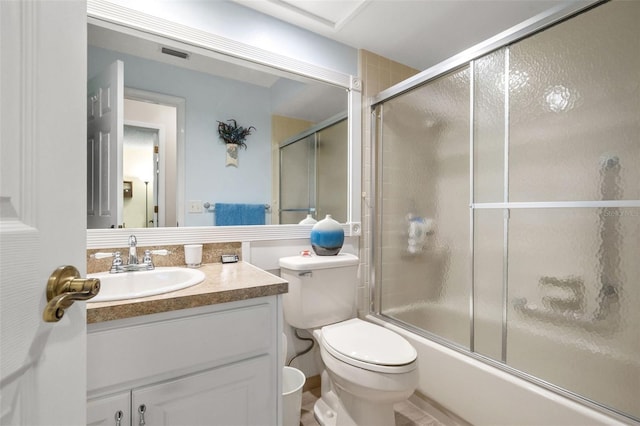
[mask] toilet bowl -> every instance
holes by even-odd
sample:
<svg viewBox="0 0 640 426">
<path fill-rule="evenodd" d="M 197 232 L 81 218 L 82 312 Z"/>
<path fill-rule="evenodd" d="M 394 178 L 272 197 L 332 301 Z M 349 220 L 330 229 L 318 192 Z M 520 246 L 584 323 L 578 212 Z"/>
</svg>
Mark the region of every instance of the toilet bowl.
<svg viewBox="0 0 640 426">
<path fill-rule="evenodd" d="M 280 259 L 281 276 L 289 282 L 289 292 L 283 296 L 284 320 L 294 327 L 310 331 L 318 344 L 325 369 L 322 373 L 321 396 L 315 404 L 314 413 L 320 424 L 326 426 L 387 426 L 395 424 L 394 404 L 405 400 L 414 392 L 418 382 L 417 353 L 407 340 L 386 328 L 355 318 L 355 297 L 358 257 L 342 253 L 336 256 L 295 256 Z"/>
<path fill-rule="evenodd" d="M 357 319 L 352 319 L 314 330 L 313 334 L 320 347 L 321 357 L 325 367 L 322 395 L 314 408 L 314 414 L 322 425 L 349 425 L 386 426 L 395 424 L 393 405 L 409 398 L 414 391 L 418 383 L 416 352 L 414 348 L 400 336 L 382 327 Z"/>
</svg>

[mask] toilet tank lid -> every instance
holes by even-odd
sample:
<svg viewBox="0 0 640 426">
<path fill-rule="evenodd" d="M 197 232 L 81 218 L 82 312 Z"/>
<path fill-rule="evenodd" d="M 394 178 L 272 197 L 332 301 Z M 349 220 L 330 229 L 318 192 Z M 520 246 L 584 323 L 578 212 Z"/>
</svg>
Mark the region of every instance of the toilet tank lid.
<svg viewBox="0 0 640 426">
<path fill-rule="evenodd" d="M 314 270 L 350 266 L 357 265 L 359 261 L 358 257 L 352 254 L 346 253 L 339 253 L 338 255 L 330 256 L 316 256 L 318 255 L 304 256 L 300 255 L 281 258 L 279 260 L 279 267 L 298 271 L 307 270 Z"/>
</svg>

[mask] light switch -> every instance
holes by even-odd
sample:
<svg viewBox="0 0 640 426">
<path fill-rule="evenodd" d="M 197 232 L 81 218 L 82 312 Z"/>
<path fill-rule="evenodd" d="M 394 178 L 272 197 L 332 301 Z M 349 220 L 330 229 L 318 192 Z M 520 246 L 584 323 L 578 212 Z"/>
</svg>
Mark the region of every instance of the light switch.
<svg viewBox="0 0 640 426">
<path fill-rule="evenodd" d="M 203 205 L 202 201 L 198 200 L 190 200 L 188 204 L 188 213 L 203 213 Z"/>
</svg>

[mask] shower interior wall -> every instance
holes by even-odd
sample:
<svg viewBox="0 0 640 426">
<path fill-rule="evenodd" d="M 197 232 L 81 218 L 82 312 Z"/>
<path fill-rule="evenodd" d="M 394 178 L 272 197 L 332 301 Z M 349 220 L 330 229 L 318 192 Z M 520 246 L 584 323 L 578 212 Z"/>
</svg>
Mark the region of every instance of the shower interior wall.
<svg viewBox="0 0 640 426">
<path fill-rule="evenodd" d="M 640 8 L 636 2 L 611 2 L 475 61 L 470 67 L 462 68 L 382 104 L 383 162 L 376 165 L 381 173 L 381 230 L 374 250 L 381 254 L 376 276 L 380 312 L 578 394 L 639 419 L 640 371 L 639 311 L 640 243 L 640 96 L 637 71 L 640 67 L 640 35 L 634 22 L 640 20 Z M 413 215 L 434 220 L 422 254 L 408 253 L 408 216 Z M 469 131 L 471 95 L 473 99 L 473 135 Z M 468 158 L 473 137 L 473 168 Z M 433 304 L 440 316 L 428 312 Z M 365 235 L 364 244 L 371 242 L 371 235 Z M 529 204 L 503 206 L 504 202 Z"/>
<path fill-rule="evenodd" d="M 372 151 L 373 147 L 371 105 L 371 98 L 378 93 L 419 73 L 418 70 L 363 49 L 358 51 L 358 71 L 362 81 L 362 185 L 363 195 L 362 218 L 362 232 L 359 249 L 363 271 L 368 271 L 372 266 L 371 258 L 372 236 L 372 210 L 374 191 L 372 180 Z M 370 313 L 370 274 L 361 274 L 357 295 L 358 311 L 360 317 Z"/>
</svg>

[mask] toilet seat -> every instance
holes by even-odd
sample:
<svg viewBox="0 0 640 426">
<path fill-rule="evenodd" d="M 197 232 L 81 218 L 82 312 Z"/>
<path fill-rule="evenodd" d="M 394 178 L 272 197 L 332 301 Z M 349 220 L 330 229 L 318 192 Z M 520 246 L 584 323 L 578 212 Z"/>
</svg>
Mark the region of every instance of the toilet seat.
<svg viewBox="0 0 640 426">
<path fill-rule="evenodd" d="M 322 344 L 329 354 L 343 362 L 366 370 L 384 373 L 404 373 L 416 369 L 417 352 L 403 337 L 383 327 L 357 319 L 345 321 L 322 327 Z"/>
</svg>

